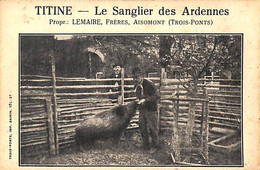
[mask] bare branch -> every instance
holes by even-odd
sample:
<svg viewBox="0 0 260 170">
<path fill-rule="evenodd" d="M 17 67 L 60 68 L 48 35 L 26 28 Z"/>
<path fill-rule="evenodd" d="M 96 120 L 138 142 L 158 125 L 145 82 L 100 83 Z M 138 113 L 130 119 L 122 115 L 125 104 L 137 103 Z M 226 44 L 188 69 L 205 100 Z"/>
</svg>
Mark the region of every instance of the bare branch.
<svg viewBox="0 0 260 170">
<path fill-rule="evenodd" d="M 211 54 L 206 64 L 203 68 L 199 73 L 197 77 L 201 77 L 201 76 L 206 70 L 209 66 L 211 61 L 214 56 L 214 52 L 216 48 L 218 42 L 216 37 L 214 37 L 214 46 L 212 52 L 211 50 Z"/>
</svg>

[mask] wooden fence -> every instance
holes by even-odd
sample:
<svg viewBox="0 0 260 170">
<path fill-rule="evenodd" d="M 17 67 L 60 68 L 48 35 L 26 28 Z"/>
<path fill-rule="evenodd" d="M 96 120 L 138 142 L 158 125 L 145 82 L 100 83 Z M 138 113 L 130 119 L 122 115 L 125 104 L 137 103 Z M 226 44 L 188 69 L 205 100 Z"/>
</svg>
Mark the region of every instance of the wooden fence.
<svg viewBox="0 0 260 170">
<path fill-rule="evenodd" d="M 205 163 L 208 163 L 208 147 L 207 143 L 211 140 L 216 140 L 216 138 L 221 138 L 226 135 L 232 133 L 239 133 L 242 125 L 242 118 L 241 98 L 242 96 L 240 80 L 215 79 L 211 77 L 206 77 L 200 80 L 198 92 L 199 99 L 194 99 L 190 98 L 187 91 L 183 88 L 182 83 L 189 80 L 165 79 L 161 82 L 160 93 L 161 93 L 160 110 L 160 131 L 166 130 L 172 132 L 173 148 L 175 152 L 172 156 L 173 160 L 180 164 L 182 160 L 190 161 L 191 150 L 196 150 L 200 152 Z M 194 114 L 191 114 L 191 104 L 194 103 Z M 185 155 L 185 158 L 181 158 L 181 155 Z M 191 138 L 192 135 L 194 139 Z"/>
<path fill-rule="evenodd" d="M 28 155 L 39 154 L 59 154 L 59 150 L 66 148 L 74 143 L 74 130 L 78 123 L 89 116 L 109 109 L 115 105 L 118 100 L 116 96 L 123 95 L 123 102 L 128 102 L 135 99 L 132 78 L 114 79 L 88 79 L 80 77 L 69 78 L 50 76 L 39 76 L 23 75 L 21 79 L 21 148 L 22 154 Z M 205 78 L 200 80 L 199 91 L 202 96 L 204 88 L 208 88 L 209 104 L 209 113 L 208 118 L 209 120 L 210 132 L 222 132 L 223 129 L 234 129 L 241 128 L 241 86 L 239 80 L 234 80 L 212 79 Z M 159 106 L 160 110 L 159 114 L 160 120 L 159 124 L 161 131 L 168 130 L 173 130 L 174 124 L 174 115 L 172 110 L 175 106 L 170 98 L 178 97 L 183 99 L 187 98 L 187 92 L 182 86 L 180 80 L 174 79 L 165 79 L 160 77 L 153 77 L 149 79 L 154 81 L 160 91 L 161 97 Z M 178 102 L 178 110 L 178 125 L 187 125 L 189 118 L 189 101 L 183 100 Z M 195 121 L 194 130 L 197 134 L 201 132 L 201 124 L 203 108 L 201 102 L 195 103 Z M 130 122 L 129 129 L 138 127 L 138 114 Z M 121 81 L 123 92 L 112 90 L 120 86 L 114 84 L 115 81 Z M 29 152 L 37 146 L 37 152 Z M 48 117 L 49 113 L 54 115 Z M 51 100 L 51 104 L 46 104 Z M 181 80 L 181 82 L 189 80 Z M 50 123 L 52 120 L 54 123 Z"/>
<path fill-rule="evenodd" d="M 209 90 L 210 104 L 209 102 L 210 113 L 209 117 L 210 121 L 210 125 L 211 129 L 214 127 L 218 127 L 224 129 L 241 129 L 241 125 L 242 109 L 241 105 L 242 101 L 241 81 L 239 80 L 216 79 L 201 79 L 201 82 L 200 87 L 207 87 Z"/>
<path fill-rule="evenodd" d="M 56 77 L 55 82 L 56 82 L 54 87 L 52 77 L 44 76 L 33 76 L 23 75 L 21 78 L 21 142 L 21 149 L 22 153 L 31 150 L 28 146 L 34 146 L 42 144 L 36 139 L 32 138 L 36 135 L 31 135 L 30 132 L 33 134 L 45 135 L 44 145 L 54 147 L 51 145 L 55 144 L 55 152 L 49 154 L 59 154 L 59 150 L 67 147 L 74 142 L 74 131 L 76 126 L 87 117 L 109 109 L 117 103 L 117 97 L 120 92 L 111 90 L 119 87 L 119 85 L 110 85 L 115 81 L 120 81 L 120 79 L 97 79 L 75 78 L 66 78 Z M 48 115 L 47 104 L 43 102 L 48 99 L 52 99 L 51 108 L 56 115 L 53 113 L 53 125 L 55 140 L 54 142 L 48 140 L 49 133 L 48 130 L 47 117 Z M 132 78 L 124 79 L 125 83 L 124 88 L 124 102 L 128 102 L 135 99 L 134 95 Z M 39 111 L 40 113 L 45 115 L 45 119 L 41 120 L 34 118 L 34 115 Z M 137 116 L 131 120 L 131 123 L 129 129 L 137 127 Z M 24 131 L 25 128 L 31 128 L 31 131 Z M 33 152 L 35 153 L 42 154 L 46 152 Z M 55 102 L 54 99 L 54 93 L 53 88 L 55 88 Z M 29 143 L 26 143 L 27 137 Z M 27 155 L 33 155 L 28 152 Z M 26 126 L 23 122 L 27 122 Z M 46 131 L 42 132 L 43 128 Z M 38 104 L 42 101 L 41 105 Z M 40 97 L 41 101 L 38 101 Z M 46 151 L 46 148 L 42 149 Z M 31 124 L 27 123 L 31 122 Z"/>
<path fill-rule="evenodd" d="M 55 152 L 55 148 L 53 144 L 55 144 L 55 139 L 53 131 L 54 130 L 53 125 L 53 114 L 51 97 L 44 96 L 46 97 L 22 97 L 21 100 L 20 130 L 21 140 L 21 153 L 23 158 L 29 155 L 34 156 L 40 154 L 52 154 Z"/>
<path fill-rule="evenodd" d="M 209 102 L 209 120 L 210 132 L 220 132 L 225 129 L 231 129 L 235 130 L 241 128 L 241 110 L 242 112 L 241 103 L 241 89 L 240 80 L 214 79 L 202 78 L 204 79 L 200 79 L 199 90 L 199 95 L 203 97 L 203 91 L 205 88 L 208 90 Z M 184 82 L 188 80 L 165 79 L 162 83 L 160 88 L 161 96 L 161 103 L 160 118 L 161 116 L 160 126 L 162 130 L 171 130 L 173 126 L 172 101 L 165 99 L 177 96 L 181 98 L 187 98 L 187 91 L 182 87 L 181 82 Z M 184 115 L 179 118 L 179 123 L 184 123 L 188 120 L 186 116 L 188 112 L 189 102 L 185 101 L 179 102 L 179 108 L 178 112 Z M 198 103 L 196 106 L 196 122 L 198 125 L 200 121 L 201 105 Z"/>
</svg>

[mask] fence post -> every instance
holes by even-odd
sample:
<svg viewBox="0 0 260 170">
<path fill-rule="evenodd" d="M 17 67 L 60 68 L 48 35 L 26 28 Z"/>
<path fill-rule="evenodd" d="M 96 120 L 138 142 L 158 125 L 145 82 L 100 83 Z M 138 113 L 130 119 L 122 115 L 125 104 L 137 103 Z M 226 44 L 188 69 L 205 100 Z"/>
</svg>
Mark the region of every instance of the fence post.
<svg viewBox="0 0 260 170">
<path fill-rule="evenodd" d="M 55 139 L 56 155 L 59 155 L 59 149 L 58 132 L 58 119 L 57 110 L 56 93 L 56 78 L 55 74 L 56 76 L 55 65 L 55 60 L 54 55 L 52 50 L 50 55 L 51 59 L 51 65 L 52 73 L 53 89 L 53 102 L 54 118 L 54 125 Z"/>
<path fill-rule="evenodd" d="M 56 155 L 55 146 L 55 137 L 54 133 L 53 120 L 53 112 L 51 102 L 51 98 L 49 97 L 47 97 L 45 101 L 46 102 L 46 106 L 48 121 L 48 133 L 49 149 L 50 149 L 49 152 L 51 156 Z"/>
<path fill-rule="evenodd" d="M 159 93 L 161 96 L 161 88 L 163 87 L 165 80 L 163 74 L 164 76 L 165 72 L 164 74 L 165 70 L 163 67 L 161 70 L 160 80 L 159 87 Z M 160 125 L 161 121 L 160 123 L 161 112 L 161 108 L 160 104 L 158 104 L 157 109 L 157 128 L 159 132 L 160 130 Z M 161 99 L 160 97 L 158 102 L 161 103 Z"/>
<path fill-rule="evenodd" d="M 201 139 L 200 140 L 201 144 L 200 148 L 202 149 L 200 150 L 203 150 L 204 142 L 204 133 L 202 132 L 206 131 L 203 129 L 205 129 L 204 125 L 205 115 L 205 102 L 202 102 L 202 108 L 201 106 L 202 111 L 201 116 L 201 120 L 200 125 L 201 123 L 200 131 Z M 203 96 L 204 98 L 206 97 L 204 96 Z"/>
<path fill-rule="evenodd" d="M 162 68 L 161 71 L 161 79 L 164 80 L 167 78 L 167 74 L 165 68 Z"/>
<path fill-rule="evenodd" d="M 178 84 L 177 86 L 177 90 L 176 97 L 179 98 L 180 94 L 179 95 L 180 91 L 180 88 Z M 180 113 L 179 112 L 179 99 L 177 102 L 177 111 L 176 109 L 177 113 Z M 177 122 L 178 123 L 179 118 L 178 114 L 176 116 Z"/>
<path fill-rule="evenodd" d="M 186 130 L 187 136 L 188 147 L 189 153 L 186 160 L 189 162 L 190 162 L 191 155 L 192 141 L 192 134 L 195 123 L 195 101 L 190 101 L 188 111 L 188 117 L 187 126 Z"/>
<path fill-rule="evenodd" d="M 121 70 L 121 95 L 118 96 L 118 104 L 123 104 L 124 102 L 124 92 L 125 94 L 124 87 L 124 78 L 125 72 L 124 74 L 125 71 L 123 67 Z"/>
<path fill-rule="evenodd" d="M 207 100 L 205 104 L 205 135 L 204 148 L 204 152 L 206 164 L 209 164 L 208 149 L 208 144 L 209 128 L 209 122 L 208 124 L 209 120 L 208 121 L 209 117 L 209 101 L 208 92 L 206 88 L 204 88 L 204 98 Z"/>
<path fill-rule="evenodd" d="M 173 149 L 175 153 L 175 160 L 176 162 L 180 162 L 180 155 L 179 140 L 179 134 L 178 119 L 178 113 L 177 111 L 179 107 L 179 103 L 176 101 L 174 101 L 173 114 L 173 136 L 172 134 L 173 138 L 173 142 L 172 140 L 173 145 Z"/>
</svg>

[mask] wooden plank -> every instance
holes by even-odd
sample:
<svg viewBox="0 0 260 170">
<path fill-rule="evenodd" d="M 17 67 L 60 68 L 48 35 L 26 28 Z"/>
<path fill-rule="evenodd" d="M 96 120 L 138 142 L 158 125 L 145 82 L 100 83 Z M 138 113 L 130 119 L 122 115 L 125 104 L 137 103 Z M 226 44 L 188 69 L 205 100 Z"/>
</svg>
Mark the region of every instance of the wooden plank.
<svg viewBox="0 0 260 170">
<path fill-rule="evenodd" d="M 208 146 L 209 134 L 209 106 L 208 108 L 209 102 L 208 103 L 209 98 L 207 89 L 204 89 L 204 98 L 206 98 L 207 102 L 204 103 L 205 108 L 204 112 L 205 116 L 205 125 L 206 127 L 204 132 L 205 134 L 205 138 L 203 142 L 204 142 L 204 147 L 202 151 L 203 151 L 203 156 L 204 154 L 206 164 L 209 164 Z"/>
<path fill-rule="evenodd" d="M 47 138 L 46 136 L 46 138 L 40 137 L 36 137 L 38 138 L 34 138 L 23 140 L 21 142 L 22 145 L 26 145 L 35 143 L 40 142 L 48 143 Z"/>
<path fill-rule="evenodd" d="M 57 96 L 105 96 L 117 94 L 120 92 L 107 92 L 99 93 L 93 92 L 95 93 L 57 93 Z"/>
<path fill-rule="evenodd" d="M 61 139 L 63 136 L 71 135 L 75 135 L 75 128 L 74 130 L 68 129 L 70 130 L 65 129 L 67 130 L 59 131 L 59 135 Z"/>
<path fill-rule="evenodd" d="M 105 110 L 97 110 L 99 111 L 91 112 L 92 113 L 86 112 L 82 112 L 84 113 L 77 112 L 73 115 L 70 114 L 66 115 L 61 115 L 60 114 L 59 119 L 67 119 L 65 118 L 76 119 L 77 118 L 78 120 L 78 117 L 84 117 L 94 115 L 103 111 L 107 111 Z"/>
<path fill-rule="evenodd" d="M 56 153 L 55 140 L 55 135 L 53 123 L 53 113 L 54 115 L 52 108 L 51 98 L 47 98 L 49 99 L 46 99 L 46 106 L 48 121 L 48 135 L 49 149 L 50 155 L 56 155 L 57 151 Z"/>
<path fill-rule="evenodd" d="M 75 142 L 75 138 L 74 135 L 70 134 L 71 135 L 62 136 L 64 137 L 60 138 L 60 142 L 61 144 L 64 140 L 64 142 L 71 140 L 74 140 Z"/>
<path fill-rule="evenodd" d="M 224 110 L 237 111 L 241 112 L 241 109 L 243 109 L 239 106 L 230 106 L 222 105 L 214 104 L 210 104 L 209 107 L 211 110 Z"/>
<path fill-rule="evenodd" d="M 21 97 L 21 99 L 31 100 L 38 99 L 43 99 L 43 100 L 47 97 L 51 96 L 52 94 L 48 92 L 44 93 L 41 93 L 37 94 L 31 93 L 23 94 L 22 92 Z"/>
<path fill-rule="evenodd" d="M 210 79 L 200 78 L 199 81 L 207 81 L 220 82 L 239 82 L 242 80 L 238 79 Z"/>
<path fill-rule="evenodd" d="M 33 131 L 35 132 L 28 134 L 30 133 L 21 134 L 21 140 L 32 139 L 39 138 L 37 137 L 41 138 L 45 138 L 47 141 L 47 138 L 48 134 L 46 133 L 38 133 L 37 131 Z"/>
<path fill-rule="evenodd" d="M 60 86 L 56 86 L 56 89 L 60 90 L 65 89 L 106 89 L 120 87 L 120 85 L 62 85 L 64 86 L 58 85 Z M 21 86 L 22 91 L 23 90 L 30 89 L 42 90 L 43 89 L 51 89 L 54 87 L 52 86 L 42 86 L 38 85 L 40 86 Z M 132 88 L 135 86 L 131 85 L 125 85 L 125 88 Z"/>
<path fill-rule="evenodd" d="M 103 107 L 112 107 L 115 105 L 113 104 L 98 104 L 100 105 L 95 105 L 89 106 L 91 105 L 87 106 L 86 105 L 80 106 L 70 107 L 66 107 L 58 109 L 59 111 L 59 112 L 63 113 L 67 113 L 67 111 L 72 111 L 74 112 L 75 110 L 86 109 L 98 108 Z"/>
<path fill-rule="evenodd" d="M 113 78 L 97 79 L 90 79 L 83 77 L 75 77 L 71 78 L 61 77 L 56 77 L 57 81 L 62 82 L 99 82 L 114 81 L 120 81 L 120 78 Z M 133 78 L 125 78 L 125 81 L 133 81 Z"/>
<path fill-rule="evenodd" d="M 222 88 L 241 88 L 241 86 L 235 85 L 220 85 L 208 84 L 204 85 L 206 84 L 198 84 L 198 87 L 207 87 Z"/>
<path fill-rule="evenodd" d="M 67 114 L 79 112 L 83 112 L 97 110 L 105 109 L 109 109 L 112 108 L 107 106 L 103 107 L 102 106 L 100 107 L 86 108 L 81 109 L 77 109 L 70 111 L 64 111 L 63 110 L 62 115 Z"/>
<path fill-rule="evenodd" d="M 75 108 L 84 106 L 87 107 L 92 105 L 89 103 L 58 103 L 58 105 L 60 109 L 68 108 L 77 107 Z"/>
<path fill-rule="evenodd" d="M 78 123 L 75 123 L 71 124 L 63 125 L 59 126 L 59 129 L 70 128 L 75 127 L 79 124 Z"/>
<path fill-rule="evenodd" d="M 45 123 L 46 125 L 46 117 L 41 117 L 43 118 L 29 119 L 23 119 L 21 122 L 21 126 L 26 125 L 40 124 L 38 123 L 42 124 Z"/>
<path fill-rule="evenodd" d="M 115 88 L 120 86 L 118 85 L 75 85 L 71 86 L 57 86 L 57 89 L 60 89 L 58 90 L 63 89 L 100 89 Z"/>
<path fill-rule="evenodd" d="M 57 99 L 57 102 L 60 103 L 75 103 L 73 102 L 78 103 L 107 103 L 111 102 L 111 99 L 101 98 L 87 98 L 85 99 Z"/>
<path fill-rule="evenodd" d="M 57 96 L 56 91 L 56 79 L 55 62 L 54 53 L 52 50 L 50 54 L 51 66 L 52 77 L 53 85 L 53 104 L 54 118 L 53 123 L 54 121 L 54 126 L 55 142 L 55 147 L 56 155 L 59 155 L 59 149 L 58 132 L 58 121 L 57 117 L 58 117 L 57 107 L 56 94 Z"/>
<path fill-rule="evenodd" d="M 230 124 L 226 123 L 222 123 L 216 122 L 209 120 L 209 125 L 219 127 L 231 128 L 235 128 L 239 127 L 239 125 L 228 123 Z M 179 121 L 177 122 L 180 123 L 184 123 L 186 124 L 188 119 L 183 117 L 180 117 Z M 195 123 L 199 125 L 201 122 L 200 120 L 195 120 Z"/>
<path fill-rule="evenodd" d="M 173 149 L 175 152 L 176 160 L 179 161 L 180 161 L 180 151 L 179 149 L 180 145 L 179 140 L 180 142 L 179 135 L 179 129 L 178 131 L 179 127 L 178 112 L 176 111 L 177 109 L 177 107 L 180 107 L 176 104 L 176 105 L 174 104 L 176 106 L 172 108 L 172 112 L 174 113 L 174 119 L 172 129 L 172 134 L 173 138 L 172 136 Z M 175 103 L 177 102 L 175 100 Z"/>
<path fill-rule="evenodd" d="M 21 79 L 22 84 L 23 83 L 28 82 L 51 82 L 51 79 Z"/>
<path fill-rule="evenodd" d="M 22 109 L 21 113 L 21 117 L 27 119 L 25 118 L 29 116 L 30 117 L 37 118 L 41 118 L 43 114 L 44 117 L 46 115 L 46 111 L 40 111 L 42 110 L 38 111 L 32 112 L 23 111 Z"/>
<path fill-rule="evenodd" d="M 209 125 L 219 127 L 231 128 L 235 128 L 235 129 L 239 127 L 241 127 L 241 125 L 237 124 L 236 125 L 234 124 L 221 123 L 217 122 L 209 121 Z"/>
<path fill-rule="evenodd" d="M 22 148 L 27 147 L 29 147 L 39 145 L 48 144 L 47 140 L 45 141 L 40 141 L 32 143 L 25 144 L 21 144 L 21 146 Z"/>
<path fill-rule="evenodd" d="M 54 87 L 50 86 L 21 86 L 21 88 L 20 86 L 21 90 L 32 89 L 38 90 L 47 89 L 51 89 Z"/>
<path fill-rule="evenodd" d="M 164 98 L 164 100 L 167 99 L 167 100 L 178 101 L 189 101 L 204 102 L 208 102 L 209 100 L 197 98 L 180 98 L 173 97 L 169 98 Z"/>
<path fill-rule="evenodd" d="M 135 90 L 131 89 L 133 90 L 125 90 L 125 93 L 131 94 L 129 93 L 135 93 Z M 127 86 L 129 85 L 125 85 L 125 88 L 129 87 Z"/>
<path fill-rule="evenodd" d="M 46 78 L 51 79 L 51 76 L 35 75 L 21 75 L 21 77 L 22 79 L 26 77 L 35 78 Z"/>
<path fill-rule="evenodd" d="M 231 95 L 217 94 L 209 94 L 210 97 L 217 97 L 230 98 L 241 98 L 241 95 Z"/>
<path fill-rule="evenodd" d="M 238 119 L 227 118 L 225 117 L 226 118 L 221 117 L 211 116 L 209 116 L 210 119 L 221 120 L 228 121 L 237 122 L 240 120 Z"/>
<path fill-rule="evenodd" d="M 125 86 L 124 82 L 125 72 L 123 71 L 125 71 L 123 67 L 121 70 L 121 94 L 120 95 L 122 96 L 118 97 L 118 104 L 123 104 L 124 102 L 124 90 Z"/>
<path fill-rule="evenodd" d="M 237 94 L 241 95 L 241 91 L 240 90 L 238 91 L 234 90 L 236 91 L 219 90 L 215 90 L 217 91 L 212 91 L 208 93 L 211 94 Z"/>
<path fill-rule="evenodd" d="M 69 126 L 64 126 L 66 127 L 59 128 L 59 133 L 64 133 L 68 131 L 73 132 L 75 132 L 75 128 L 77 127 L 78 123 L 73 123 L 73 125 Z"/>
<path fill-rule="evenodd" d="M 241 113 L 231 113 L 227 112 L 215 111 L 210 110 L 210 112 L 209 110 L 210 114 L 214 113 L 215 114 L 224 115 L 228 116 L 241 117 Z"/>
<path fill-rule="evenodd" d="M 36 131 L 34 131 L 30 133 L 21 133 L 21 139 L 27 139 L 41 137 L 47 139 L 47 133 L 40 133 Z"/>
<path fill-rule="evenodd" d="M 177 88 L 177 85 L 168 85 L 166 86 L 161 86 L 161 89 L 164 90 L 172 90 Z M 184 87 L 180 87 L 180 89 L 185 90 L 185 88 Z"/>
<path fill-rule="evenodd" d="M 22 106 L 23 109 L 33 109 L 44 108 L 46 107 L 42 104 L 37 104 L 39 105 L 32 105 L 26 106 Z"/>
<path fill-rule="evenodd" d="M 180 86 L 182 82 L 186 82 L 191 80 L 189 79 L 164 79 L 163 83 L 165 84 L 169 83 L 173 83 L 180 84 Z"/>
<path fill-rule="evenodd" d="M 65 145 L 74 143 L 76 141 L 73 139 L 69 140 L 63 141 L 59 144 L 61 145 Z M 65 149 L 64 148 L 64 147 L 61 146 L 61 148 Z"/>
<path fill-rule="evenodd" d="M 188 156 L 186 158 L 188 162 L 190 162 L 191 156 L 191 150 L 190 148 L 192 148 L 192 133 L 194 128 L 195 122 L 195 103 L 193 100 L 191 103 L 190 101 L 188 112 L 187 119 L 188 117 L 187 121 L 187 125 L 186 130 L 187 136 L 188 148 L 190 149 L 186 149 L 188 150 Z"/>
<path fill-rule="evenodd" d="M 46 126 L 46 122 L 42 123 L 36 122 L 36 124 L 22 125 L 21 126 L 21 130 L 26 129 L 36 128 L 41 127 L 45 127 Z"/>
<path fill-rule="evenodd" d="M 210 101 L 209 104 L 216 104 L 229 105 L 241 106 L 241 105 L 240 101 L 239 103 L 230 102 L 216 101 Z"/>
<path fill-rule="evenodd" d="M 161 116 L 160 119 L 161 122 L 168 121 L 173 121 L 175 119 L 173 117 Z"/>
<path fill-rule="evenodd" d="M 27 133 L 36 132 L 37 130 L 37 133 L 44 132 L 46 133 L 47 131 L 46 125 L 45 127 L 41 127 L 26 129 L 21 129 L 21 133 Z"/>
</svg>

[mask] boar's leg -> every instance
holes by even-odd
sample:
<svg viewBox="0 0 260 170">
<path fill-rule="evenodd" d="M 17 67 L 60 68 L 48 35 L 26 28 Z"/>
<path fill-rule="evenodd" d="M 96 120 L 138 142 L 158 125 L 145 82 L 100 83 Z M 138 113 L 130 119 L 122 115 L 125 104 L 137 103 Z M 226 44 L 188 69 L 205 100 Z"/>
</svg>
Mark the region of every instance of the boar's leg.
<svg viewBox="0 0 260 170">
<path fill-rule="evenodd" d="M 116 148 L 119 146 L 120 140 L 121 137 L 124 131 L 125 130 L 121 130 L 121 131 L 114 133 L 112 140 L 112 146 Z"/>
<path fill-rule="evenodd" d="M 86 139 L 84 144 L 86 145 L 83 147 L 86 147 L 84 148 L 88 150 L 94 147 L 94 140 L 90 139 L 87 140 Z"/>
<path fill-rule="evenodd" d="M 85 141 L 84 143 L 84 138 L 80 136 L 77 134 L 75 136 L 76 146 L 78 151 L 84 151 L 84 145 Z"/>
<path fill-rule="evenodd" d="M 112 146 L 114 147 L 118 147 L 120 139 L 120 136 L 116 136 L 118 137 L 114 137 L 112 141 Z"/>
<path fill-rule="evenodd" d="M 80 151 L 88 150 L 92 148 L 93 148 L 94 144 L 94 140 L 90 139 L 84 139 L 84 137 L 80 137 L 78 136 L 76 137 L 76 141 L 77 149 Z"/>
</svg>

